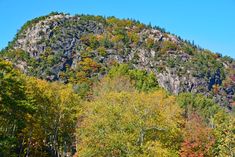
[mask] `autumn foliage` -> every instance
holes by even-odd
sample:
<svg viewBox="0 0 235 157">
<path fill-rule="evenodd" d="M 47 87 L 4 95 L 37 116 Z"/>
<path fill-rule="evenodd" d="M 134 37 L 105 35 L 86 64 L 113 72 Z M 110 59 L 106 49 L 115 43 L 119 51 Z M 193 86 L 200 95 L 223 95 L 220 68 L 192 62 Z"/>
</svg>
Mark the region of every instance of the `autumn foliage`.
<svg viewBox="0 0 235 157">
<path fill-rule="evenodd" d="M 128 65 L 121 65 L 115 66 L 110 70 L 108 75 L 104 76 L 101 80 L 88 87 L 91 88 L 89 97 L 81 98 L 76 92 L 81 94 L 81 87 L 85 88 L 82 83 L 89 81 L 85 77 L 87 72 L 93 73 L 101 68 L 92 59 L 84 58 L 77 68 L 81 70 L 75 74 L 78 80 L 74 80 L 80 89 L 77 90 L 75 85 L 69 84 L 63 84 L 59 82 L 50 82 L 23 75 L 17 70 L 13 66 L 10 62 L 0 60 L 0 156 L 25 156 L 29 157 L 68 156 L 72 156 L 76 153 L 76 157 L 105 156 L 120 157 L 118 156 L 139 157 L 229 157 L 235 156 L 235 140 L 234 131 L 235 120 L 232 113 L 227 113 L 212 101 L 201 95 L 194 95 L 186 93 L 175 96 L 158 87 L 154 75 L 141 70 L 130 69 Z M 87 92 L 83 94 L 87 96 Z"/>
<path fill-rule="evenodd" d="M 211 149 L 215 141 L 215 140 L 212 133 L 212 129 L 206 126 L 202 119 L 198 114 L 194 113 L 190 115 L 189 116 L 186 120 L 186 122 L 184 130 L 184 140 L 181 146 L 180 155 L 182 157 L 202 157 L 211 156 Z"/>
</svg>

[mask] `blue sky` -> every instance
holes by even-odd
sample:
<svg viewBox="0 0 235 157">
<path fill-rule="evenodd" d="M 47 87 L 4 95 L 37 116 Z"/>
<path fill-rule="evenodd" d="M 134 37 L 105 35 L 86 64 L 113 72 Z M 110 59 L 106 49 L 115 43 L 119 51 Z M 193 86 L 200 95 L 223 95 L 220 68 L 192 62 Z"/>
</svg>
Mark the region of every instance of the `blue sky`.
<svg viewBox="0 0 235 157">
<path fill-rule="evenodd" d="M 109 16 L 115 16 L 121 18 L 129 18 L 136 19 L 146 24 L 150 23 L 164 28 L 170 32 L 180 36 L 184 39 L 190 40 L 204 48 L 227 55 L 235 58 L 235 0 L 0 0 L 0 49 L 5 47 L 10 40 L 12 40 L 17 31 L 26 21 L 39 16 L 45 15 L 53 11 L 75 14 L 87 14 Z"/>
</svg>

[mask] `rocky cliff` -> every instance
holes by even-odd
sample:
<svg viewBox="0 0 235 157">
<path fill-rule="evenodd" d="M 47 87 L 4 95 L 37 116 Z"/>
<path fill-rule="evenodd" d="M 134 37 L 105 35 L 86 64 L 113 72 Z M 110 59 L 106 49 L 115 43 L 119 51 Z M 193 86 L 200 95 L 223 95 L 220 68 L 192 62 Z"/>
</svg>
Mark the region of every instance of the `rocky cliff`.
<svg viewBox="0 0 235 157">
<path fill-rule="evenodd" d="M 57 80 L 67 83 L 68 82 L 78 84 L 81 79 L 87 79 L 100 78 L 105 75 L 111 66 L 120 63 L 127 63 L 133 68 L 145 70 L 154 73 L 160 86 L 175 94 L 186 92 L 201 93 L 211 98 L 222 106 L 224 106 L 231 110 L 235 98 L 234 94 L 235 90 L 235 61 L 231 58 L 222 56 L 203 49 L 174 35 L 167 33 L 162 29 L 158 27 L 147 26 L 137 21 L 131 20 L 121 20 L 113 17 L 105 18 L 98 16 L 77 15 L 73 16 L 65 14 L 52 13 L 52 14 L 34 19 L 26 23 L 18 33 L 15 38 L 3 52 L 5 59 L 11 60 L 16 66 L 27 74 L 52 81 Z"/>
</svg>

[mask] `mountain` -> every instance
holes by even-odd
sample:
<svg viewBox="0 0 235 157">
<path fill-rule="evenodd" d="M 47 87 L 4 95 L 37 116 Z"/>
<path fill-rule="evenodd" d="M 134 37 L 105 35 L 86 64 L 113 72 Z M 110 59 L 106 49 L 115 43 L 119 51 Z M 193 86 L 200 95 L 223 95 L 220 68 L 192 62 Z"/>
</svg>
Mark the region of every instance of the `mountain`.
<svg viewBox="0 0 235 157">
<path fill-rule="evenodd" d="M 19 31 L 13 41 L 9 43 L 8 47 L 3 50 L 1 55 L 7 60 L 13 61 L 14 65 L 28 75 L 33 76 L 51 81 L 59 81 L 65 83 L 71 83 L 78 86 L 81 82 L 91 84 L 94 80 L 98 80 L 108 73 L 111 67 L 118 64 L 126 64 L 133 69 L 145 70 L 149 73 L 153 73 L 159 86 L 176 95 L 183 92 L 200 93 L 212 99 L 217 103 L 231 111 L 235 100 L 235 60 L 229 57 L 216 53 L 204 49 L 167 32 L 161 28 L 143 24 L 138 21 L 125 19 L 118 19 L 114 17 L 105 18 L 100 16 L 78 15 L 72 16 L 67 14 L 57 13 L 51 13 L 51 14 L 37 18 L 27 22 Z"/>
<path fill-rule="evenodd" d="M 180 157 L 197 156 L 214 157 L 235 156 L 234 128 L 235 122 L 233 108 L 235 100 L 235 62 L 232 58 L 206 50 L 165 31 L 161 28 L 143 24 L 137 21 L 112 17 L 105 18 L 100 16 L 78 15 L 72 16 L 60 13 L 53 13 L 28 21 L 19 31 L 13 40 L 0 54 L 0 156 L 55 157 L 69 156 L 69 157 L 111 156 L 115 157 L 126 156 L 137 157 L 141 156 Z"/>
</svg>

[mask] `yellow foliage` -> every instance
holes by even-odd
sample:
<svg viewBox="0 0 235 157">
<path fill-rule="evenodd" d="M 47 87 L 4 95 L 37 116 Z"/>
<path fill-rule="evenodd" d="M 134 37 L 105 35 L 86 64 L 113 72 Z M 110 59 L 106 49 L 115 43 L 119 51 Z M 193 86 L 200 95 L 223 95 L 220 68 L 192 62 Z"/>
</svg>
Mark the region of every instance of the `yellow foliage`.
<svg viewBox="0 0 235 157">
<path fill-rule="evenodd" d="M 147 38 L 146 43 L 147 48 L 151 49 L 153 47 L 154 43 L 154 39 L 151 38 Z"/>
<path fill-rule="evenodd" d="M 133 32 L 128 32 L 127 34 L 129 38 L 135 45 L 139 42 L 140 38 L 138 34 Z"/>
<path fill-rule="evenodd" d="M 79 127 L 77 132 L 77 136 L 79 143 L 77 143 L 78 153 L 81 156 L 139 156 L 144 155 L 140 150 L 150 155 L 156 150 L 151 150 L 149 154 L 146 146 L 148 142 L 153 143 L 158 141 L 160 143 L 155 146 L 163 150 L 158 150 L 160 154 L 164 152 L 177 152 L 181 138 L 179 125 L 182 123 L 181 110 L 177 105 L 173 96 L 169 96 L 165 91 L 160 90 L 152 93 L 124 92 L 108 92 L 99 96 L 93 101 L 85 104 L 84 112 L 82 114 L 83 120 L 79 123 Z"/>
<path fill-rule="evenodd" d="M 100 67 L 100 65 L 96 62 L 90 58 L 84 58 L 83 61 L 82 61 L 78 63 L 80 67 L 81 67 L 83 71 L 87 72 L 91 71 L 92 72 L 97 72 L 97 71 Z"/>
<path fill-rule="evenodd" d="M 30 115 L 25 118 L 28 120 L 28 125 L 22 130 L 22 135 L 27 143 L 31 140 L 31 154 L 34 154 L 36 156 L 42 156 L 42 154 L 37 154 L 37 151 L 42 149 L 48 143 L 52 143 L 57 146 L 62 145 L 65 141 L 67 147 L 72 147 L 73 135 L 75 129 L 76 123 L 76 115 L 78 111 L 79 113 L 80 107 L 80 99 L 77 94 L 75 94 L 73 90 L 71 85 L 64 85 L 58 82 L 49 83 L 49 82 L 43 80 L 27 77 L 27 83 L 26 90 L 27 94 L 32 100 L 34 104 L 37 108 L 37 112 L 33 115 Z M 52 136 L 56 138 L 61 138 L 58 140 L 52 140 Z"/>
</svg>

